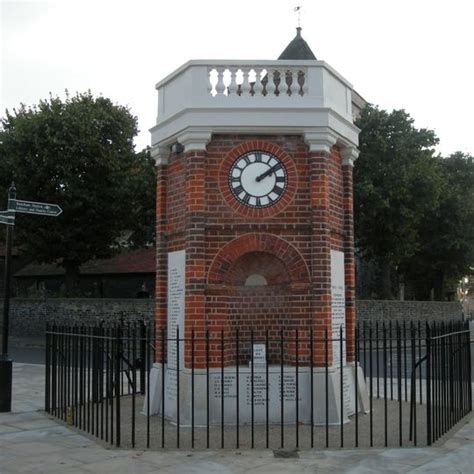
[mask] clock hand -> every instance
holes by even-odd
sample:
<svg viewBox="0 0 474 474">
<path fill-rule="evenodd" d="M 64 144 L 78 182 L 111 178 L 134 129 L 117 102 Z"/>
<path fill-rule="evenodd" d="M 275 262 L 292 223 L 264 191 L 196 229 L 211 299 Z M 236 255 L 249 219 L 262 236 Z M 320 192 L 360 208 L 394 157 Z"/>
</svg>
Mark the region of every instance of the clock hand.
<svg viewBox="0 0 474 474">
<path fill-rule="evenodd" d="M 270 175 L 273 174 L 274 171 L 281 166 L 280 163 L 278 163 L 272 167 L 257 177 L 256 176 L 256 181 L 258 182 Z"/>
</svg>

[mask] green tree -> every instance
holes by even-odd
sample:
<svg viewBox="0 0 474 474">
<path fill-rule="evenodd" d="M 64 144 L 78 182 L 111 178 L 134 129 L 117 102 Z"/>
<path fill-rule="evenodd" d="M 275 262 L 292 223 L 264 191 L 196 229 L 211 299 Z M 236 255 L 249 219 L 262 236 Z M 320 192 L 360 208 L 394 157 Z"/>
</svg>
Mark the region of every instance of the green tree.
<svg viewBox="0 0 474 474">
<path fill-rule="evenodd" d="M 134 163 L 129 172 L 127 181 L 128 185 L 127 191 L 130 209 L 130 211 L 127 216 L 123 216 L 125 226 L 129 231 L 127 242 L 130 247 L 137 248 L 153 243 L 155 239 L 156 207 L 155 209 L 156 195 L 156 168 L 148 148 L 136 154 L 134 158 Z"/>
<path fill-rule="evenodd" d="M 428 211 L 423 217 L 420 227 L 420 239 L 422 243 L 414 256 L 407 264 L 405 270 L 408 279 L 415 290 L 415 295 L 421 299 L 427 298 L 432 288 L 436 299 L 444 299 L 446 283 L 452 281 L 456 283 L 464 275 L 468 274 L 474 263 L 474 157 L 458 152 L 446 158 L 439 157 L 437 161 L 443 178 L 438 206 Z"/>
<path fill-rule="evenodd" d="M 37 261 L 43 263 L 56 262 L 65 268 L 67 293 L 71 294 L 76 285 L 80 265 L 88 260 L 107 257 L 117 250 L 117 241 L 125 236 L 134 243 L 138 244 L 151 237 L 149 229 L 154 207 L 153 189 L 154 171 L 148 152 L 135 153 L 133 140 L 137 133 L 137 121 L 127 108 L 116 104 L 104 97 L 95 97 L 90 92 L 66 97 L 65 101 L 57 97 L 51 97 L 32 107 L 22 105 L 11 114 L 8 110 L 0 125 L 0 192 L 4 197 L 12 180 L 16 183 L 18 199 L 57 203 L 65 210 L 58 218 L 51 218 L 17 214 L 15 244 Z"/>
<path fill-rule="evenodd" d="M 400 271 L 406 264 L 420 249 L 420 222 L 427 212 L 438 206 L 440 187 L 442 180 L 434 153 L 434 146 L 439 142 L 433 131 L 425 129 L 417 129 L 412 118 L 403 110 L 395 110 L 390 113 L 369 104 L 363 111 L 356 123 L 361 130 L 360 137 L 360 155 L 355 164 L 354 173 L 354 204 L 356 245 L 359 253 L 366 258 L 377 261 L 381 266 L 381 290 L 380 297 L 393 298 L 392 279 L 394 271 Z"/>
</svg>

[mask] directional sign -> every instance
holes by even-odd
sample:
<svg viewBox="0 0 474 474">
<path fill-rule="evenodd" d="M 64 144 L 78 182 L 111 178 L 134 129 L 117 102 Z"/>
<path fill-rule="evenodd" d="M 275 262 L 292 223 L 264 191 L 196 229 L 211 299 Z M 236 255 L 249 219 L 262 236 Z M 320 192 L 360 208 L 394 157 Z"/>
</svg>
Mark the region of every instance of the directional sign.
<svg viewBox="0 0 474 474">
<path fill-rule="evenodd" d="M 10 225 L 14 225 L 15 219 L 15 214 L 11 211 L 0 211 L 0 223 Z"/>
<path fill-rule="evenodd" d="M 0 215 L 0 222 L 1 224 L 14 225 L 14 221 L 15 222 L 13 217 Z"/>
<path fill-rule="evenodd" d="M 55 204 L 36 202 L 20 200 L 16 200 L 10 199 L 8 205 L 10 210 L 20 213 L 34 214 L 38 215 L 49 216 L 55 217 L 59 215 L 63 212 L 60 206 Z"/>
</svg>

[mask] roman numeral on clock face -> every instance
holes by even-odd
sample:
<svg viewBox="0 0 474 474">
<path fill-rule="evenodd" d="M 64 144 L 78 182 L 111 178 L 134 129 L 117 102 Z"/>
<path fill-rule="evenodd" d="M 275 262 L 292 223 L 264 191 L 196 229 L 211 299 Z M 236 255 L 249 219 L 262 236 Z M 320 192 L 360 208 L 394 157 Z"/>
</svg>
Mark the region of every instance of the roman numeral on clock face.
<svg viewBox="0 0 474 474">
<path fill-rule="evenodd" d="M 280 197 L 284 190 L 284 188 L 277 186 L 276 185 L 273 189 L 273 192 L 277 194 Z"/>
<path fill-rule="evenodd" d="M 238 184 L 240 185 L 234 186 L 233 185 L 233 190 L 235 194 L 235 195 L 239 196 L 244 190 L 242 186 L 242 185 Z"/>
</svg>

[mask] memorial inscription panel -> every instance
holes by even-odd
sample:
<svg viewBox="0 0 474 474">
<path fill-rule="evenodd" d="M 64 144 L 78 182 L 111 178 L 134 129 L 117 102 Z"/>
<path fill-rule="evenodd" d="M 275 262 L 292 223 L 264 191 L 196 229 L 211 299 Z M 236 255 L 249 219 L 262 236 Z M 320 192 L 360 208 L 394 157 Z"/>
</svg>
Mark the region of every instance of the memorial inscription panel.
<svg viewBox="0 0 474 474">
<path fill-rule="evenodd" d="M 266 364 L 266 348 L 265 344 L 254 344 L 253 347 L 253 360 L 254 364 Z"/>
<path fill-rule="evenodd" d="M 346 346 L 345 339 L 346 335 L 345 310 L 345 284 L 344 261 L 344 252 L 331 250 L 331 302 L 332 324 L 333 354 L 333 365 L 340 368 L 341 360 L 340 336 L 342 331 L 343 344 L 342 351 L 342 364 L 346 365 Z"/>
<path fill-rule="evenodd" d="M 167 322 L 168 336 L 167 353 L 168 369 L 166 375 L 166 398 L 168 403 L 176 400 L 177 394 L 177 378 L 178 360 L 180 369 L 184 368 L 184 346 L 183 342 L 176 343 L 176 338 L 179 330 L 179 338 L 182 339 L 184 335 L 185 273 L 185 250 L 168 252 L 168 261 Z"/>
</svg>

